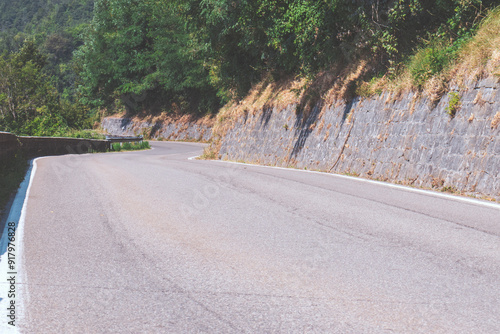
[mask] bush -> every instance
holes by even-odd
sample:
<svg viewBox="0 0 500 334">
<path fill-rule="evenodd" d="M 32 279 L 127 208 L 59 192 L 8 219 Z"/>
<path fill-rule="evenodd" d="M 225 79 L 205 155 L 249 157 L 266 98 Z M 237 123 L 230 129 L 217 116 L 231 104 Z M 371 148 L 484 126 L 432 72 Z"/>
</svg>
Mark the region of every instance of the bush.
<svg viewBox="0 0 500 334">
<path fill-rule="evenodd" d="M 467 34 L 451 42 L 448 41 L 443 38 L 436 38 L 427 43 L 427 46 L 418 50 L 410 59 L 408 67 L 413 83 L 417 88 L 422 88 L 426 82 L 434 76 L 441 73 L 451 66 L 458 57 L 471 38 L 472 34 Z"/>
<path fill-rule="evenodd" d="M 450 53 L 449 48 L 442 45 L 432 45 L 418 51 L 412 58 L 409 66 L 409 70 L 412 78 L 413 84 L 419 88 L 422 88 L 426 81 L 443 70 L 450 62 L 454 55 Z"/>
<path fill-rule="evenodd" d="M 448 94 L 450 99 L 448 105 L 445 109 L 447 112 L 452 118 L 455 117 L 456 113 L 461 107 L 461 99 L 460 95 L 456 92 L 452 92 Z"/>
<path fill-rule="evenodd" d="M 112 150 L 115 151 L 119 151 L 126 150 L 124 151 L 139 150 L 143 150 L 150 149 L 150 145 L 148 141 L 141 141 L 143 142 L 138 142 L 132 143 L 128 142 L 122 143 L 113 143 L 112 146 Z"/>
<path fill-rule="evenodd" d="M 121 151 L 121 143 L 113 143 L 112 146 L 112 150 L 115 151 Z"/>
</svg>

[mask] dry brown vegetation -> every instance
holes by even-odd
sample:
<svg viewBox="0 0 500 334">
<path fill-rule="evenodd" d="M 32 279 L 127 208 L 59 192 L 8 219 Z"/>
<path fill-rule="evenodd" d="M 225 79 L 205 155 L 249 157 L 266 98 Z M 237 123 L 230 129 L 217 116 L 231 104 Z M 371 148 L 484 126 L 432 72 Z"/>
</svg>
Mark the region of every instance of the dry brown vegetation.
<svg viewBox="0 0 500 334">
<path fill-rule="evenodd" d="M 386 76 L 368 81 L 362 81 L 358 82 L 358 94 L 362 96 L 370 96 L 381 92 L 381 90 L 393 92 L 396 97 L 408 91 L 418 91 L 429 97 L 430 101 L 434 104 L 442 98 L 448 91 L 450 87 L 457 87 L 461 89 L 470 81 L 475 81 L 490 76 L 500 76 L 500 7 L 492 11 L 483 21 L 480 25 L 475 36 L 463 45 L 459 50 L 456 59 L 448 66 L 438 73 L 429 78 L 420 88 L 417 86 L 410 72 L 411 61 L 408 65 L 403 66 L 398 75 L 390 79 Z M 417 50 L 416 56 L 419 52 L 424 52 L 426 48 Z M 417 57 L 412 61 L 418 61 Z"/>
<path fill-rule="evenodd" d="M 497 129 L 500 124 L 500 112 L 497 112 L 494 117 L 491 123 L 491 128 L 493 129 Z"/>
<path fill-rule="evenodd" d="M 254 113 L 265 108 L 275 107 L 278 111 L 292 104 L 296 104 L 300 111 L 307 113 L 318 101 L 323 101 L 325 105 L 348 101 L 355 96 L 367 96 L 379 94 L 383 91 L 391 92 L 391 98 L 396 98 L 405 92 L 418 90 L 414 83 L 408 69 L 404 67 L 396 77 L 390 78 L 386 75 L 382 77 L 365 81 L 373 67 L 368 60 L 362 60 L 347 66 L 338 66 L 320 73 L 313 79 L 299 77 L 275 82 L 263 81 L 255 86 L 243 100 L 230 103 L 221 110 L 222 117 L 227 118 L 232 114 L 240 115 L 242 110 Z M 462 48 L 456 61 L 442 72 L 430 78 L 422 88 L 423 95 L 427 95 L 431 101 L 437 101 L 447 92 L 449 86 L 459 86 L 468 79 L 472 78 L 476 79 L 491 75 L 500 75 L 500 11 L 498 7 L 482 22 L 475 36 Z"/>
<path fill-rule="evenodd" d="M 220 140 L 241 116 L 245 113 L 254 115 L 258 111 L 268 108 L 274 108 L 278 112 L 289 106 L 295 106 L 297 112 L 302 112 L 306 117 L 315 105 L 322 103 L 324 111 L 327 106 L 349 102 L 354 96 L 368 97 L 380 94 L 385 91 L 390 93 L 387 98 L 393 101 L 411 91 L 416 92 L 411 104 L 410 113 L 414 109 L 416 101 L 426 95 L 432 104 L 436 104 L 452 87 L 463 87 L 466 82 L 490 76 L 500 76 L 500 11 L 500 7 L 491 12 L 489 16 L 482 22 L 475 36 L 466 43 L 460 50 L 457 59 L 442 71 L 428 79 L 422 87 L 416 86 L 408 67 L 404 65 L 397 75 L 390 78 L 388 74 L 378 78 L 369 78 L 374 67 L 368 60 L 362 60 L 352 64 L 333 67 L 329 70 L 320 73 L 313 78 L 296 77 L 276 82 L 265 80 L 255 86 L 245 98 L 239 101 L 233 101 L 222 108 L 217 116 L 214 128 L 214 142 L 207 150 L 207 155 L 211 157 L 217 157 L 220 146 Z M 498 127 L 500 122 L 500 111 L 491 124 L 492 128 Z M 319 128 L 323 129 L 323 124 L 319 124 Z"/>
<path fill-rule="evenodd" d="M 483 21 L 474 38 L 469 41 L 460 53 L 460 56 L 455 67 L 450 71 L 449 75 L 455 77 L 462 79 L 472 77 L 478 78 L 490 75 L 499 75 L 500 69 L 500 7 L 491 12 L 489 16 Z"/>
</svg>

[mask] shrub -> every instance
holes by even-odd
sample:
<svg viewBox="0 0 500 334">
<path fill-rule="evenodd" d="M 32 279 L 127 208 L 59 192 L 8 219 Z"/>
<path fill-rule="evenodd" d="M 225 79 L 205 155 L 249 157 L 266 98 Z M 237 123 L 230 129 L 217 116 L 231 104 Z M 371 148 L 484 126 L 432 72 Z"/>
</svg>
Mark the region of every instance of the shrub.
<svg viewBox="0 0 500 334">
<path fill-rule="evenodd" d="M 112 150 L 115 151 L 121 151 L 121 147 L 122 148 L 120 143 L 113 143 L 112 146 Z"/>
<path fill-rule="evenodd" d="M 442 45 L 432 45 L 418 51 L 413 57 L 409 65 L 409 70 L 412 78 L 413 84 L 419 88 L 422 88 L 425 83 L 432 77 L 441 72 L 450 62 L 452 58 L 449 48 L 445 47 Z"/>
<path fill-rule="evenodd" d="M 460 95 L 456 92 L 452 92 L 448 94 L 450 99 L 448 105 L 445 109 L 447 112 L 452 118 L 455 117 L 457 111 L 460 109 L 461 105 L 461 99 Z"/>
<path fill-rule="evenodd" d="M 143 141 L 141 142 L 137 142 L 133 143 L 129 142 L 121 143 L 113 143 L 112 146 L 112 150 L 115 151 L 119 151 L 126 150 L 124 151 L 138 150 L 142 150 L 151 149 L 150 145 L 148 141 Z"/>
</svg>

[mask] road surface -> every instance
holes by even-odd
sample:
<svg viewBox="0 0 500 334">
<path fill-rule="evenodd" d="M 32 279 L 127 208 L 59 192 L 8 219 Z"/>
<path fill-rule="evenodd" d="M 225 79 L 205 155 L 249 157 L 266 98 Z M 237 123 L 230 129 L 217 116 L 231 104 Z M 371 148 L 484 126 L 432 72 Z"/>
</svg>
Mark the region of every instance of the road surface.
<svg viewBox="0 0 500 334">
<path fill-rule="evenodd" d="M 191 159 L 202 152 L 201 144 L 157 142 L 151 151 L 60 156 L 39 159 L 29 195 L 24 230 L 23 270 L 26 278 L 22 302 L 25 310 L 19 324 L 22 333 L 500 333 L 500 210 L 493 205 L 484 205 L 325 174 Z"/>
</svg>

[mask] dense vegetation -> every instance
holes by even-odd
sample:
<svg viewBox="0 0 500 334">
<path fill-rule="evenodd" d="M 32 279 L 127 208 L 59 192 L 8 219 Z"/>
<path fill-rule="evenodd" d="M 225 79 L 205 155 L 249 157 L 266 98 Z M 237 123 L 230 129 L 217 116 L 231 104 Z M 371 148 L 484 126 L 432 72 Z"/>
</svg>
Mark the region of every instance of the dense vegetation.
<svg viewBox="0 0 500 334">
<path fill-rule="evenodd" d="M 415 86 L 420 87 L 424 81 L 447 66 L 463 43 L 470 37 L 478 23 L 498 1 L 484 0 L 400 0 L 396 1 L 306 0 L 174 0 L 170 1 L 96 0 L 94 17 L 84 46 L 79 50 L 78 56 L 83 67 L 82 76 L 82 93 L 86 102 L 96 107 L 108 106 L 119 97 L 134 109 L 149 108 L 142 101 L 153 103 L 155 98 L 168 97 L 162 101 L 184 100 L 185 105 L 202 102 L 198 109 L 204 109 L 244 95 L 253 84 L 265 78 L 273 80 L 298 75 L 313 76 L 320 71 L 345 66 L 365 58 L 370 63 L 372 70 L 368 75 L 396 74 L 418 45 L 430 46 L 412 68 Z"/>
<path fill-rule="evenodd" d="M 90 110 L 77 102 L 76 87 L 77 74 L 74 70 L 73 53 L 83 42 L 83 33 L 92 17 L 94 0 L 20 0 L 16 1 L 0 0 L 0 131 L 9 131 L 21 135 L 71 135 L 75 133 L 74 129 L 87 128 L 93 126 Z"/>
<path fill-rule="evenodd" d="M 84 103 L 94 107 L 108 107 L 118 98 L 128 110 L 133 112 L 144 107 L 151 109 L 155 106 L 176 104 L 180 108 L 193 111 L 214 110 L 218 106 L 213 89 L 208 80 L 208 72 L 204 65 L 205 55 L 198 50 L 200 46 L 193 38 L 193 33 L 184 27 L 185 23 L 180 16 L 174 13 L 175 8 L 171 1 L 96 1 L 94 16 L 84 44 L 76 54 L 76 61 L 82 67 L 80 72 L 82 83 L 80 92 Z"/>
<path fill-rule="evenodd" d="M 322 0 L 82 0 L 11 1 L 0 0 L 1 25 L 0 50 L 4 54 L 0 59 L 0 130 L 7 130 L 22 134 L 59 134 L 71 128 L 88 128 L 97 110 L 126 110 L 130 113 L 169 111 L 202 113 L 216 112 L 223 103 L 245 95 L 253 84 L 263 80 L 276 80 L 298 76 L 313 77 L 318 73 L 343 68 L 360 61 L 366 61 L 369 69 L 360 80 L 365 82 L 381 76 L 396 76 L 404 68 L 410 73 L 412 85 L 418 89 L 452 62 L 491 8 L 499 4 L 499 0 L 380 0 L 376 1 Z"/>
<path fill-rule="evenodd" d="M 40 53 L 32 41 L 27 41 L 19 51 L 6 57 L 0 55 L 0 129 L 22 135 L 50 136 L 67 134 L 70 128 L 82 128 L 87 126 L 89 122 L 89 117 L 86 112 L 86 108 L 61 98 L 57 91 L 51 83 L 50 78 L 44 71 L 47 61 L 47 57 Z"/>
<path fill-rule="evenodd" d="M 83 43 L 82 35 L 93 15 L 93 0 L 18 0 L 14 1 L 0 0 L 0 54 L 17 52 L 22 46 L 26 39 L 35 41 L 37 47 L 47 56 L 47 63 L 44 70 L 51 78 L 52 83 L 65 98 L 70 99 L 74 93 L 75 74 L 71 66 L 72 52 Z"/>
</svg>

